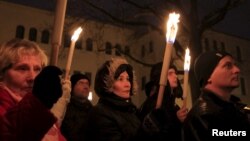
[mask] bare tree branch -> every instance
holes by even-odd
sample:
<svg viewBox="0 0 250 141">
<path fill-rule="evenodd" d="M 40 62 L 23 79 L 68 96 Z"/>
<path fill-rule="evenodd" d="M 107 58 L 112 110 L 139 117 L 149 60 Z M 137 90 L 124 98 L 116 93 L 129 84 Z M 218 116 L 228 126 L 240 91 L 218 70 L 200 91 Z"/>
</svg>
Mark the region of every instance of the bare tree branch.
<svg viewBox="0 0 250 141">
<path fill-rule="evenodd" d="M 202 19 L 201 23 L 200 28 L 202 31 L 213 26 L 214 25 L 218 23 L 225 18 L 226 15 L 228 11 L 240 5 L 243 1 L 241 0 L 227 0 L 227 1 L 224 6 L 216 10 L 211 12 L 206 16 Z"/>
<path fill-rule="evenodd" d="M 136 21 L 127 21 L 119 18 L 113 15 L 104 9 L 100 7 L 99 7 L 87 0 L 84 1 L 92 7 L 108 16 L 108 17 L 112 19 L 112 20 L 124 25 L 135 26 L 142 26 L 149 27 L 154 30 L 159 31 L 161 33 L 163 33 L 161 28 L 159 28 L 159 27 L 152 24 L 148 22 Z"/>
</svg>

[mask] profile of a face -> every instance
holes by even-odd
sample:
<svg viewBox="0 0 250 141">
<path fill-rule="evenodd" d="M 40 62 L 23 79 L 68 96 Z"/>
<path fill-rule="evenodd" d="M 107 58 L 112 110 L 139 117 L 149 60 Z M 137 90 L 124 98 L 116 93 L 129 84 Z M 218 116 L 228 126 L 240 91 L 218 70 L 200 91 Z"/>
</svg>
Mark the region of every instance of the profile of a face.
<svg viewBox="0 0 250 141">
<path fill-rule="evenodd" d="M 217 66 L 215 68 L 208 81 L 208 84 L 212 85 L 216 87 L 225 87 L 234 88 L 238 87 L 240 83 L 239 80 L 239 76 L 240 70 L 238 66 L 235 63 L 234 59 L 230 56 L 225 56 L 225 57 L 221 59 Z"/>
<path fill-rule="evenodd" d="M 178 86 L 177 77 L 177 76 L 176 72 L 174 68 L 170 68 L 168 71 L 168 80 L 170 84 L 171 89 L 172 88 L 176 88 Z"/>
</svg>

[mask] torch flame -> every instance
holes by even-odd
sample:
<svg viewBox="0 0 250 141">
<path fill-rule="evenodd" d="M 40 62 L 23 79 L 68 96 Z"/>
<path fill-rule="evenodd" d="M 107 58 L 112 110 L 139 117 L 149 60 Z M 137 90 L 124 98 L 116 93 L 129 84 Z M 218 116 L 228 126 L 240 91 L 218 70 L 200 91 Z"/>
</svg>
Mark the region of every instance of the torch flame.
<svg viewBox="0 0 250 141">
<path fill-rule="evenodd" d="M 178 28 L 177 22 L 178 24 L 180 15 L 175 13 L 175 12 L 169 14 L 169 19 L 167 23 L 167 31 L 166 38 L 167 42 L 169 42 L 174 43 Z"/>
<path fill-rule="evenodd" d="M 186 49 L 185 58 L 184 67 L 184 71 L 189 71 L 191 58 L 190 53 L 190 52 L 189 48 Z"/>
<path fill-rule="evenodd" d="M 79 28 L 77 28 L 74 32 L 73 36 L 72 36 L 71 40 L 74 41 L 78 40 L 80 33 L 81 35 L 82 29 L 80 26 Z"/>
</svg>

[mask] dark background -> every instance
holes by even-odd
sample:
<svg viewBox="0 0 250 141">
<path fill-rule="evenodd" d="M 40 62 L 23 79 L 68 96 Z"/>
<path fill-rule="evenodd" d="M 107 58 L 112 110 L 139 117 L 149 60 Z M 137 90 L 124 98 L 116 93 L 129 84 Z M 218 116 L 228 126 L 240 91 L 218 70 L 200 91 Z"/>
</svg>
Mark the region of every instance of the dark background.
<svg viewBox="0 0 250 141">
<path fill-rule="evenodd" d="M 217 31 L 244 38 L 250 40 L 250 0 L 246 0 L 243 4 L 229 10 L 223 20 L 222 20 L 211 28 L 217 30 Z M 140 18 L 141 19 L 152 22 L 156 26 L 160 24 L 160 21 L 157 21 L 157 19 L 151 15 L 149 16 L 144 13 L 146 12 L 140 9 L 141 8 L 136 8 L 125 2 L 122 2 L 125 0 L 87 0 L 96 6 L 101 7 L 107 11 L 115 16 L 119 17 L 123 16 L 124 17 L 131 17 L 135 15 L 140 15 Z M 90 18 L 104 21 L 111 18 L 102 12 L 97 11 L 83 0 L 67 0 L 67 9 L 66 14 L 74 16 L 81 16 L 86 18 Z M 54 11 L 56 4 L 56 0 L 1 0 L 25 5 L 35 7 L 52 11 Z M 197 5 L 199 13 L 198 13 L 201 18 L 203 17 L 214 9 L 218 8 L 225 0 L 197 0 L 198 5 Z M 168 0 L 134 0 L 132 1 L 141 6 L 149 6 L 160 11 L 165 8 L 163 2 Z M 189 5 L 185 5 L 185 0 L 179 0 L 183 3 L 183 7 L 187 6 Z M 146 16 L 141 16 L 141 15 L 145 14 Z"/>
</svg>

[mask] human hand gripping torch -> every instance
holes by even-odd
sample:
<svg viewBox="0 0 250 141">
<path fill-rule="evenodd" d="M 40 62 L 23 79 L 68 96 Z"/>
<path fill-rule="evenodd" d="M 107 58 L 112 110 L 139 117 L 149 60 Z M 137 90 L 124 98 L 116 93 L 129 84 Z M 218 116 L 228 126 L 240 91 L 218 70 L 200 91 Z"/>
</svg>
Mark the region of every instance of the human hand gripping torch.
<svg viewBox="0 0 250 141">
<path fill-rule="evenodd" d="M 180 14 L 179 16 L 179 14 L 171 13 L 170 12 L 169 17 L 167 24 L 166 42 L 166 46 L 164 56 L 163 64 L 161 72 L 160 80 L 159 85 L 158 97 L 157 98 L 156 109 L 158 109 L 161 107 L 162 103 L 163 96 L 165 89 L 165 87 L 167 83 L 167 76 L 170 62 L 171 58 L 171 54 L 173 45 L 174 43 L 178 28 L 177 24 L 179 21 Z"/>
<path fill-rule="evenodd" d="M 71 38 L 71 42 L 69 51 L 67 61 L 66 67 L 65 72 L 66 70 L 65 75 L 65 79 L 68 79 L 69 78 L 69 74 L 72 61 L 74 49 L 75 48 L 75 44 L 78 39 L 80 34 L 81 34 L 82 30 L 82 29 L 80 26 L 78 29 L 77 28 Z"/>
<path fill-rule="evenodd" d="M 190 52 L 188 48 L 187 47 L 185 55 L 184 68 L 184 79 L 183 94 L 183 107 L 186 107 L 187 102 L 188 86 L 189 72 L 191 60 Z"/>
</svg>

